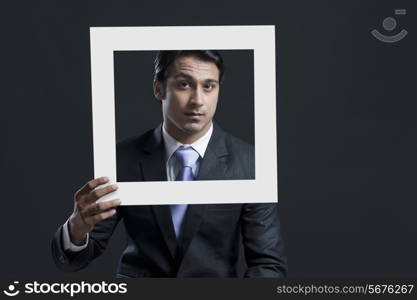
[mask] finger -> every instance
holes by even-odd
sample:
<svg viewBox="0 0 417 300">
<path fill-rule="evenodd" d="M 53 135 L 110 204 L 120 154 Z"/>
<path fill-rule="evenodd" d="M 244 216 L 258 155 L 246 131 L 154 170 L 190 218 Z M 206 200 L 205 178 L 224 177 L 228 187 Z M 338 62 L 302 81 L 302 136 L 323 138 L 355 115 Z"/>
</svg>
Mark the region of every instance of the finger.
<svg viewBox="0 0 417 300">
<path fill-rule="evenodd" d="M 111 200 L 103 202 L 95 203 L 93 203 L 87 206 L 83 211 L 83 215 L 87 217 L 92 215 L 100 213 L 113 207 L 117 206 L 121 204 L 121 201 L 118 199 L 114 199 L 116 200 Z"/>
<path fill-rule="evenodd" d="M 92 220 L 93 224 L 95 224 L 114 215 L 116 213 L 116 209 L 111 209 L 111 210 L 94 215 L 89 218 Z"/>
<path fill-rule="evenodd" d="M 99 177 L 88 182 L 81 188 L 77 191 L 75 195 L 77 197 L 88 194 L 89 193 L 94 190 L 97 186 L 107 183 L 109 180 L 109 178 L 107 177 Z"/>
<path fill-rule="evenodd" d="M 115 184 L 101 188 L 97 189 L 91 192 L 86 196 L 85 203 L 92 203 L 96 201 L 103 196 L 113 192 L 117 190 L 118 188 L 119 187 Z"/>
</svg>

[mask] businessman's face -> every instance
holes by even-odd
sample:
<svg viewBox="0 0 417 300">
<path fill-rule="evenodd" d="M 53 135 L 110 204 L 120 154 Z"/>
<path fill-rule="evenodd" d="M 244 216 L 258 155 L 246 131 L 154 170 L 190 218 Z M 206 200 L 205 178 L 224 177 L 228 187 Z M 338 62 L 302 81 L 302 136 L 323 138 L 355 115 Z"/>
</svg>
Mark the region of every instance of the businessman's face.
<svg viewBox="0 0 417 300">
<path fill-rule="evenodd" d="M 163 117 L 166 130 L 175 138 L 181 142 L 189 144 L 193 142 L 202 136 L 209 130 L 215 113 L 218 100 L 219 90 L 219 70 L 215 63 L 204 61 L 194 56 L 178 57 L 169 67 L 164 88 L 160 83 L 154 81 L 154 90 L 156 98 L 162 101 Z"/>
</svg>

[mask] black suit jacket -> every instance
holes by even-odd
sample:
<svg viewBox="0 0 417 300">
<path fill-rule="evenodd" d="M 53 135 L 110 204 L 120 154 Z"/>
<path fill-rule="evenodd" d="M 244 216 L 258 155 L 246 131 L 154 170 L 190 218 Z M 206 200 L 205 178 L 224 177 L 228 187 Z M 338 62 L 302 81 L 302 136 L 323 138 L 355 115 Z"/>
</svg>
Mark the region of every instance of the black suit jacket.
<svg viewBox="0 0 417 300">
<path fill-rule="evenodd" d="M 260 203 L 256 204 L 209 204 L 189 205 L 184 221 L 183 236 L 181 243 L 177 242 L 168 205 L 119 206 L 115 215 L 98 223 L 90 234 L 87 248 L 77 253 L 63 251 L 62 243 L 62 225 L 57 231 L 52 241 L 52 255 L 57 266 L 64 271 L 75 271 L 85 267 L 103 252 L 118 222 L 123 220 L 128 236 L 128 245 L 121 257 L 116 277 L 283 277 L 286 273 L 286 259 L 284 255 L 278 217 L 277 207 L 276 203 Z M 160 126 L 138 137 L 128 139 L 117 144 L 117 173 L 118 181 L 166 181 L 165 149 Z M 214 125 L 213 133 L 201 164 L 197 180 L 254 179 L 254 151 L 252 146 L 226 133 L 219 126 Z"/>
</svg>

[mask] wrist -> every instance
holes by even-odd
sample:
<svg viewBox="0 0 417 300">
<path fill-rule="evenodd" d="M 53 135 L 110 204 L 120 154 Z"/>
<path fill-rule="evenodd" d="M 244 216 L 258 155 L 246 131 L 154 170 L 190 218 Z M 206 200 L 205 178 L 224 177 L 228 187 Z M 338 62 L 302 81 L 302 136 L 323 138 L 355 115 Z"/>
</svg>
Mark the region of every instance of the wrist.
<svg viewBox="0 0 417 300">
<path fill-rule="evenodd" d="M 75 220 L 71 217 L 68 222 L 68 227 L 69 235 L 71 243 L 72 243 L 77 246 L 80 246 L 85 244 L 87 239 L 87 232 L 85 232 L 79 229 L 79 228 L 76 224 Z"/>
</svg>

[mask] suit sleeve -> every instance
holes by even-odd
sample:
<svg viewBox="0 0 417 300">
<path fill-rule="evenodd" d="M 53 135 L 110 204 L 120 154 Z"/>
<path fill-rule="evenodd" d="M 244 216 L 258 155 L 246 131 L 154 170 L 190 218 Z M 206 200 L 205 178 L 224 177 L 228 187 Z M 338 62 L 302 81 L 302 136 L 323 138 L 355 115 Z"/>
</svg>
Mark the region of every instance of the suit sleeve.
<svg viewBox="0 0 417 300">
<path fill-rule="evenodd" d="M 88 244 L 89 237 L 89 233 L 87 233 L 86 237 L 86 241 L 84 245 L 78 246 L 72 243 L 70 239 L 69 232 L 69 224 L 68 226 L 69 218 L 64 224 L 62 227 L 62 244 L 65 251 L 71 250 L 73 252 L 78 252 L 86 248 Z"/>
<path fill-rule="evenodd" d="M 64 250 L 63 243 L 63 225 L 59 227 L 52 240 L 51 246 L 52 256 L 55 263 L 58 268 L 64 271 L 70 272 L 77 271 L 84 268 L 94 259 L 102 254 L 105 250 L 109 240 L 115 229 L 121 217 L 118 208 L 116 214 L 104 220 L 97 223 L 94 228 L 89 234 L 89 237 L 87 247 L 81 251 L 75 252 L 68 250 Z"/>
<path fill-rule="evenodd" d="M 269 277 L 276 278 L 285 277 L 287 272 L 287 262 L 284 252 L 284 248 L 280 228 L 277 205 L 276 203 L 248 204 L 243 205 L 241 218 L 242 222 L 242 233 L 245 257 L 248 268 L 243 276 L 247 277 Z"/>
</svg>

